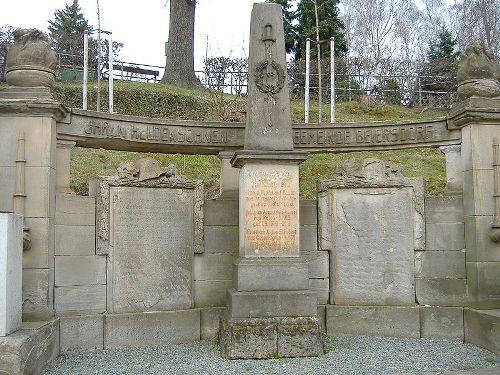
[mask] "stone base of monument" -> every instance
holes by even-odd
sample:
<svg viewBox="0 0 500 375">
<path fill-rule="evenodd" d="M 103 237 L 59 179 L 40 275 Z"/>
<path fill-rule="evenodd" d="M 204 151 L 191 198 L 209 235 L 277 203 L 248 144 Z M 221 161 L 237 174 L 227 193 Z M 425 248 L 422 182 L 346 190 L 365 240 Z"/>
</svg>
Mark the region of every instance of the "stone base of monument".
<svg viewBox="0 0 500 375">
<path fill-rule="evenodd" d="M 249 318 L 231 319 L 224 315 L 220 322 L 220 331 L 219 336 L 221 355 L 228 359 L 265 359 L 295 357 L 319 356 L 324 354 L 322 332 L 319 321 L 316 317 L 284 317 L 262 318 Z"/>
<path fill-rule="evenodd" d="M 8 86 L 10 87 L 3 88 L 0 92 L 0 97 L 3 99 L 21 99 L 25 101 L 31 99 L 39 99 L 52 100 L 53 96 L 50 89 L 47 87 L 24 87 Z"/>
</svg>

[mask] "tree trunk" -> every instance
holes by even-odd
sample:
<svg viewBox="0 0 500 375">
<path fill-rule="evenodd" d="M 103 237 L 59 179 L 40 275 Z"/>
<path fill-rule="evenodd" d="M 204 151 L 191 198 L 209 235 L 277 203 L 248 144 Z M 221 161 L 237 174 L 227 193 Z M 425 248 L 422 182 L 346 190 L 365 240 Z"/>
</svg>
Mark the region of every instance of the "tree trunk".
<svg viewBox="0 0 500 375">
<path fill-rule="evenodd" d="M 166 50 L 166 62 L 164 75 L 161 82 L 171 84 L 179 87 L 190 88 L 197 88 L 201 87 L 200 83 L 196 77 L 194 71 L 194 28 L 196 0 L 170 0 L 170 9 L 169 38 Z"/>
</svg>

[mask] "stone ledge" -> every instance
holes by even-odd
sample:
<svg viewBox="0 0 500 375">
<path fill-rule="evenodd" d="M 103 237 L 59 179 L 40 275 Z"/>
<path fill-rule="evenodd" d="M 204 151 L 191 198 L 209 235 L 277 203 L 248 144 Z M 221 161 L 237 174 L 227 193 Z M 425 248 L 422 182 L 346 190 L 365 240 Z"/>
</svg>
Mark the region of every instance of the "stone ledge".
<svg viewBox="0 0 500 375">
<path fill-rule="evenodd" d="M 0 374 L 38 374 L 53 360 L 59 355 L 59 319 L 54 319 L 50 321 L 23 324 L 23 327 L 19 330 L 6 337 L 0 337 Z"/>
<path fill-rule="evenodd" d="M 500 355 L 500 309 L 490 310 L 476 310 L 468 308 L 464 308 L 465 341 L 484 348 L 491 351 L 497 355 Z"/>
</svg>

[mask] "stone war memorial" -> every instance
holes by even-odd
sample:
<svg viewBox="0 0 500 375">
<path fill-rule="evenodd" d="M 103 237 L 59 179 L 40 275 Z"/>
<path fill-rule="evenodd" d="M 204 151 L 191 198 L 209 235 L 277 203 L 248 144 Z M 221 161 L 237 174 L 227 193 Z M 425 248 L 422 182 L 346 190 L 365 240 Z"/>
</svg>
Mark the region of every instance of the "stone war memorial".
<svg viewBox="0 0 500 375">
<path fill-rule="evenodd" d="M 7 87 L 0 90 L 0 374 L 37 374 L 60 354 L 168 343 L 183 343 L 218 336 L 221 356 L 228 359 L 314 357 L 324 355 L 323 337 L 351 335 L 450 339 L 469 342 L 500 355 L 500 70 L 490 50 L 473 43 L 464 51 L 458 74 L 460 100 L 444 119 L 416 122 L 358 122 L 327 124 L 291 124 L 281 7 L 275 4 L 254 4 L 251 26 L 247 123 L 180 121 L 129 116 L 66 108 L 53 97 L 56 58 L 45 35 L 37 30 L 17 30 L 7 60 Z M 149 157 L 121 164 L 113 176 L 102 176 L 89 184 L 89 196 L 78 196 L 69 188 L 71 151 L 75 147 L 152 152 L 218 155 L 221 161 L 220 194 L 217 199 L 204 199 L 203 182 L 185 177 L 172 166 L 164 167 Z M 340 162 L 332 179 L 318 181 L 317 200 L 299 198 L 299 165 L 312 153 L 401 149 L 411 147 L 439 147 L 446 157 L 447 188 L 443 196 L 425 196 L 423 177 L 405 177 L 401 166 L 373 158 Z"/>
</svg>

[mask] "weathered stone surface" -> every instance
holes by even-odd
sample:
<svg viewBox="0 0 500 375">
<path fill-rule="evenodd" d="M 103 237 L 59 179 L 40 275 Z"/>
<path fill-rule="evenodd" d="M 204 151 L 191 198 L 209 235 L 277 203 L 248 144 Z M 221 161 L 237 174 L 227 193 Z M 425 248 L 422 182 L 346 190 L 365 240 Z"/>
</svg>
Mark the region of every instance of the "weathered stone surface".
<svg viewBox="0 0 500 375">
<path fill-rule="evenodd" d="M 90 256 L 95 254 L 95 226 L 83 226 L 79 225 L 75 226 L 69 225 L 55 225 L 55 255 L 70 256 Z"/>
<path fill-rule="evenodd" d="M 458 195 L 462 194 L 463 190 L 463 170 L 461 154 L 461 146 L 457 145 L 450 146 L 441 146 L 440 149 L 445 155 L 446 165 L 446 176 L 447 180 L 445 193 L 451 195 Z"/>
<path fill-rule="evenodd" d="M 300 225 L 317 225 L 317 199 L 301 199 L 299 203 L 299 219 Z"/>
<path fill-rule="evenodd" d="M 237 254 L 239 249 L 239 232 L 238 226 L 204 226 L 204 235 L 205 253 L 230 253 Z"/>
<path fill-rule="evenodd" d="M 463 136 L 462 149 L 462 157 L 463 169 L 464 171 L 488 169 L 493 169 L 493 139 L 499 136 L 500 131 L 496 125 L 480 123 L 472 124 L 462 129 Z"/>
<path fill-rule="evenodd" d="M 203 307 L 213 307 L 226 306 L 227 296 L 227 289 L 232 286 L 232 280 L 223 280 L 197 281 L 195 279 L 194 283 L 194 306 L 202 308 Z"/>
<path fill-rule="evenodd" d="M 300 227 L 300 251 L 313 251 L 318 249 L 317 232 L 317 225 L 306 225 Z"/>
<path fill-rule="evenodd" d="M 24 135 L 26 167 L 44 167 L 55 168 L 55 147 L 47 140 L 54 139 L 56 132 L 55 124 L 51 118 L 38 117 L 35 121 L 33 117 L 23 116 L 6 116 L 0 119 L 0 125 L 2 129 L 2 138 L 0 141 L 0 165 L 3 167 L 14 167 L 17 153 L 18 143 L 21 133 Z M 15 185 L 15 179 L 10 181 Z M 30 181 L 26 180 L 27 184 Z"/>
<path fill-rule="evenodd" d="M 194 256 L 193 273 L 194 280 L 232 280 L 234 254 L 225 254 L 197 254 Z"/>
<path fill-rule="evenodd" d="M 380 189 L 362 188 L 360 189 L 341 189 L 331 190 L 330 201 L 332 205 L 330 223 L 335 248 L 331 253 L 330 263 L 331 269 L 331 303 L 340 304 L 388 305 L 406 305 L 414 303 L 414 257 L 415 241 L 414 222 L 415 210 L 413 192 L 411 188 L 386 188 Z"/>
<path fill-rule="evenodd" d="M 22 313 L 22 242 L 23 220 L 22 216 L 10 213 L 0 213 L 0 336 L 6 336 L 15 331 L 21 327 Z"/>
<path fill-rule="evenodd" d="M 268 161 L 264 164 L 256 163 L 247 163 L 242 166 L 240 173 L 240 255 L 247 257 L 299 257 L 299 217 L 298 184 L 299 180 L 298 165 L 272 163 Z"/>
<path fill-rule="evenodd" d="M 23 269 L 22 276 L 23 316 L 23 321 L 38 321 L 51 319 L 49 318 L 53 316 L 53 294 L 51 285 L 53 284 L 53 269 Z"/>
<path fill-rule="evenodd" d="M 489 233 L 493 220 L 493 216 L 467 216 L 465 219 L 466 255 L 467 262 L 486 262 L 490 261 L 495 262 L 500 262 L 500 244 L 490 240 Z"/>
<path fill-rule="evenodd" d="M 421 337 L 432 338 L 441 338 L 458 339 L 463 340 L 464 336 L 463 307 L 444 307 L 424 306 L 420 306 Z"/>
<path fill-rule="evenodd" d="M 55 256 L 55 286 L 66 286 L 89 285 L 99 285 L 106 284 L 106 258 L 103 256 L 97 256 Z"/>
<path fill-rule="evenodd" d="M 139 224 L 145 225 L 152 221 L 157 226 L 140 231 L 141 227 L 137 230 L 143 234 L 157 233 L 154 237 L 158 240 L 160 235 L 157 220 L 164 218 L 172 225 L 166 226 L 167 230 L 164 235 L 175 234 L 178 223 L 173 221 L 173 213 L 175 209 L 185 210 L 186 215 L 179 216 L 186 222 L 191 219 L 181 230 L 183 236 L 192 238 L 187 242 L 179 244 L 183 249 L 189 246 L 192 253 L 203 253 L 203 231 L 204 221 L 203 198 L 203 184 L 201 180 L 192 180 L 179 174 L 173 164 L 161 170 L 159 177 L 153 177 L 158 171 L 151 176 L 149 175 L 150 171 L 142 171 L 148 163 L 157 163 L 153 159 L 147 158 L 132 162 L 126 162 L 119 164 L 116 175 L 98 178 L 98 188 L 99 192 L 96 197 L 96 218 L 97 246 L 96 251 L 98 255 L 109 255 L 113 247 L 113 219 L 114 210 L 118 209 L 117 213 L 129 209 L 134 210 L 134 204 L 138 205 L 136 211 L 141 209 L 145 211 L 144 217 L 138 216 Z M 138 197 L 142 201 L 118 205 L 118 196 L 121 191 L 123 196 L 128 192 L 129 196 L 132 191 L 143 192 Z M 152 200 L 161 194 L 165 195 L 158 205 Z M 132 212 L 133 216 L 139 212 Z"/>
<path fill-rule="evenodd" d="M 307 251 L 302 253 L 305 260 L 307 261 L 309 269 L 309 278 L 319 279 L 328 278 L 329 276 L 329 251 Z"/>
<path fill-rule="evenodd" d="M 245 150 L 293 150 L 291 119 L 288 86 L 286 80 L 287 75 L 284 42 L 284 37 L 281 7 L 275 4 L 254 4 L 251 17 L 249 58 L 248 97 L 247 124 L 245 134 Z"/>
<path fill-rule="evenodd" d="M 2 166 L 0 169 L 0 210 L 3 212 L 13 212 L 13 200 L 12 198 L 15 192 L 16 170 L 15 166 L 10 166 L 6 167 Z"/>
<path fill-rule="evenodd" d="M 22 256 L 23 268 L 27 269 L 28 268 L 47 268 L 51 265 L 54 254 L 54 221 L 49 218 L 25 218 L 24 223 L 25 226 L 29 227 L 29 234 L 31 241 L 31 249 L 28 251 L 24 251 Z"/>
<path fill-rule="evenodd" d="M 466 279 L 416 279 L 416 300 L 421 305 L 453 306 L 464 306 L 467 301 Z"/>
<path fill-rule="evenodd" d="M 27 217 L 53 217 L 55 210 L 55 170 L 51 168 L 41 167 L 26 167 L 26 174 L 31 182 L 26 184 L 25 215 Z"/>
<path fill-rule="evenodd" d="M 267 259 L 259 258 L 239 258 L 234 264 L 233 286 L 239 291 L 269 291 L 274 290 L 278 291 L 293 290 L 304 290 L 308 289 L 308 267 L 306 262 L 300 258 L 271 258 Z"/>
<path fill-rule="evenodd" d="M 54 303 L 56 312 L 58 316 L 69 315 L 95 314 L 104 313 L 106 310 L 106 285 L 91 285 L 89 286 L 76 286 L 56 287 L 54 290 Z"/>
<path fill-rule="evenodd" d="M 196 309 L 191 310 L 184 310 L 157 312 L 122 314 L 109 314 L 105 316 L 104 333 L 104 349 L 124 347 L 149 345 L 171 343 L 181 343 L 200 340 L 200 311 Z"/>
<path fill-rule="evenodd" d="M 337 336 L 348 335 L 368 335 L 396 337 L 411 337 L 416 338 L 420 337 L 420 329 L 419 306 L 410 307 L 378 306 L 342 306 L 328 305 L 326 307 L 327 331 L 329 335 Z"/>
<path fill-rule="evenodd" d="M 14 44 L 9 50 L 6 61 L 7 72 L 6 76 L 8 84 L 12 86 L 29 87 L 52 87 L 55 81 L 56 56 L 54 51 L 50 47 L 50 41 L 47 35 L 36 29 L 18 29 L 14 31 Z"/>
<path fill-rule="evenodd" d="M 230 289 L 228 291 L 228 302 L 227 304 L 230 318 L 263 318 L 278 317 L 301 316 L 316 316 L 317 310 L 317 297 L 315 292 L 309 291 L 263 291 L 241 292 Z"/>
<path fill-rule="evenodd" d="M 233 168 L 230 162 L 235 152 L 229 151 L 221 151 L 218 155 L 221 163 L 220 170 L 220 199 L 229 196 L 233 196 L 237 197 L 237 193 L 239 188 L 239 171 L 237 168 Z"/>
<path fill-rule="evenodd" d="M 464 172 L 464 215 L 469 216 L 490 216 L 494 215 L 494 205 L 493 190 L 494 188 L 493 169 L 483 170 L 472 170 Z"/>
<path fill-rule="evenodd" d="M 415 252 L 415 277 L 420 278 L 446 278 L 457 279 L 466 277 L 465 268 L 465 252 L 461 251 L 424 251 L 424 252 Z"/>
<path fill-rule="evenodd" d="M 19 374 L 38 374 L 53 360 L 59 355 L 59 320 L 55 319 L 47 322 L 39 322 L 35 325 L 27 325 L 23 324 L 23 328 L 6 337 L 0 337 L 0 374 L 16 375 Z"/>
<path fill-rule="evenodd" d="M 437 223 L 458 223 L 463 222 L 464 218 L 463 203 L 463 198 L 460 196 L 445 196 L 447 195 L 439 197 L 427 196 L 425 198 L 425 216 L 426 224 Z"/>
<path fill-rule="evenodd" d="M 457 78 L 459 82 L 458 91 L 460 99 L 463 100 L 472 96 L 495 97 L 500 95 L 500 69 L 491 50 L 484 45 L 479 43 L 470 43 L 462 54 L 457 74 Z"/>
<path fill-rule="evenodd" d="M 465 248 L 464 237 L 464 224 L 463 223 L 442 223 L 426 224 L 426 250 L 461 250 Z"/>
<path fill-rule="evenodd" d="M 60 317 L 60 350 L 61 354 L 72 352 L 90 351 L 103 349 L 104 329 L 104 315 L 93 315 L 69 317 Z"/>
<path fill-rule="evenodd" d="M 110 211 L 110 224 L 113 236 L 109 238 L 112 245 L 112 254 L 109 259 L 108 300 L 108 311 L 116 313 L 169 310 L 190 308 L 193 304 L 192 287 L 192 266 L 194 250 L 193 205 L 193 193 L 188 190 L 155 188 L 113 187 L 109 191 L 112 203 Z"/>
<path fill-rule="evenodd" d="M 266 359 L 286 357 L 295 357 L 318 356 L 324 354 L 322 334 L 318 319 L 311 317 L 307 318 L 301 317 L 245 319 L 236 319 L 228 320 L 224 316 L 221 320 L 220 337 L 221 354 L 224 358 L 233 359 L 241 358 L 246 359 Z"/>
<path fill-rule="evenodd" d="M 324 305 L 318 305 L 317 308 L 317 315 L 322 332 L 326 333 L 326 306 Z"/>
<path fill-rule="evenodd" d="M 497 355 L 500 355 L 500 310 L 476 310 L 468 308 L 464 308 L 465 341 L 466 341 L 487 349 L 493 352 Z"/>
<path fill-rule="evenodd" d="M 467 289 L 470 303 L 469 306 L 480 309 L 495 309 L 500 308 L 500 284 L 499 280 L 500 270 L 500 262 L 466 262 L 467 276 Z"/>
<path fill-rule="evenodd" d="M 56 173 L 56 191 L 64 193 L 72 193 L 73 191 L 70 187 L 70 175 L 71 153 L 76 143 L 77 142 L 71 141 L 67 141 L 60 139 L 57 140 L 56 155 L 56 166 L 57 164 Z"/>
<path fill-rule="evenodd" d="M 91 196 L 80 196 L 62 193 L 58 193 L 56 196 L 56 213 L 55 217 L 56 225 L 84 225 L 95 226 L 95 198 Z"/>
<path fill-rule="evenodd" d="M 281 357 L 296 357 L 319 356 L 324 354 L 323 335 L 317 318 L 284 318 L 277 326 L 277 333 L 278 355 Z"/>
<path fill-rule="evenodd" d="M 200 332 L 201 339 L 209 337 L 217 337 L 219 333 L 220 319 L 226 310 L 226 307 L 218 307 L 214 308 L 206 308 L 200 309 L 201 319 L 200 328 L 201 334 Z"/>
<path fill-rule="evenodd" d="M 238 218 L 239 216 L 238 211 L 238 200 L 236 199 L 234 200 L 207 200 L 204 205 L 205 211 L 205 218 L 204 216 L 206 226 L 237 226 L 239 221 Z"/>
<path fill-rule="evenodd" d="M 309 279 L 309 290 L 313 291 L 316 293 L 317 297 L 317 303 L 320 304 L 327 304 L 329 300 L 330 290 L 329 291 L 329 286 L 330 282 L 328 277 L 323 279 Z"/>
</svg>

